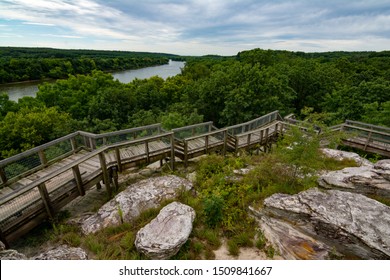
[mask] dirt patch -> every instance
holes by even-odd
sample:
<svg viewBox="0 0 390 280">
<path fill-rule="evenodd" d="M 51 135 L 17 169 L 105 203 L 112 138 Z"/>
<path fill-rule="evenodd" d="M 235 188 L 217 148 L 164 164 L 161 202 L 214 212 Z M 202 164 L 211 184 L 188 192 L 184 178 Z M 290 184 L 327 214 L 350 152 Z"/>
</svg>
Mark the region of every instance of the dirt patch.
<svg viewBox="0 0 390 280">
<path fill-rule="evenodd" d="M 230 255 L 228 249 L 226 241 L 224 240 L 220 248 L 214 251 L 216 261 L 217 260 L 267 260 L 269 259 L 264 252 L 260 250 L 255 247 L 245 248 L 240 248 L 240 252 L 238 256 L 234 256 Z M 276 255 L 273 258 L 273 260 L 283 260 L 282 256 Z"/>
</svg>

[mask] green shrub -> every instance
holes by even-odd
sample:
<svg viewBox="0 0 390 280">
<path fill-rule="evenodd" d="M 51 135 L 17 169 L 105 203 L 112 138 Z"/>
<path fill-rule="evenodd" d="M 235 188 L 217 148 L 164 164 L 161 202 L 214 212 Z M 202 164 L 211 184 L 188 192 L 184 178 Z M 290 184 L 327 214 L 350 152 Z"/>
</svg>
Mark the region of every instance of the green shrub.
<svg viewBox="0 0 390 280">
<path fill-rule="evenodd" d="M 222 220 L 223 211 L 224 203 L 223 199 L 221 197 L 214 195 L 212 195 L 204 200 L 204 207 L 205 221 L 206 223 L 209 227 L 214 228 L 218 225 L 219 225 Z"/>
</svg>

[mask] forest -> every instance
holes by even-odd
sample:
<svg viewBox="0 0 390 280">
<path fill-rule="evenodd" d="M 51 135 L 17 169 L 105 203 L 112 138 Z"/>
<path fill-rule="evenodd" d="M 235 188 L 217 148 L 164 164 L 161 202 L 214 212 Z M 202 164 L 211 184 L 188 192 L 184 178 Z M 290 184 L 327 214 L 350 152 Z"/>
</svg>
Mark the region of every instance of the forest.
<svg viewBox="0 0 390 280">
<path fill-rule="evenodd" d="M 158 65 L 167 64 L 169 59 L 180 59 L 178 56 L 169 54 L 116 51 L 78 50 L 68 50 L 44 48 L 28 48 L 0 47 L 0 84 L 25 81 L 37 80 L 66 78 L 71 74 L 90 74 L 93 70 L 110 71 L 115 71 L 133 69 Z"/>
<path fill-rule="evenodd" d="M 28 62 L 40 61 L 37 65 L 43 66 L 45 60 L 53 62 L 48 64 L 44 77 L 56 78 L 49 73 L 61 72 L 67 64 L 72 71 L 64 71 L 68 78 L 59 80 L 55 83 L 45 83 L 40 86 L 36 98 L 25 97 L 16 102 L 10 101 L 7 94 L 0 94 L 0 160 L 74 131 L 81 130 L 99 133 L 161 122 L 166 129 L 212 120 L 216 126 L 221 127 L 247 121 L 278 109 L 282 115 L 294 112 L 299 118 L 315 117 L 327 125 L 338 124 L 348 119 L 380 125 L 390 126 L 390 52 L 345 52 L 309 53 L 256 49 L 241 52 L 233 57 L 207 56 L 201 57 L 186 57 L 186 65 L 181 74 L 164 80 L 158 77 L 142 80 L 137 79 L 127 84 L 120 83 L 109 74 L 102 71 L 123 63 L 122 67 L 131 61 L 146 61 L 145 56 L 125 57 L 104 57 L 103 52 L 98 58 L 83 51 L 73 57 L 54 57 L 42 50 L 32 53 L 20 51 L 16 54 L 1 48 L 0 81 L 10 75 L 23 76 L 22 72 L 28 69 Z M 90 68 L 77 68 L 77 63 L 95 64 Z M 164 57 L 157 55 L 148 59 L 164 60 L 172 57 Z M 29 79 L 38 78 L 30 75 Z"/>
</svg>

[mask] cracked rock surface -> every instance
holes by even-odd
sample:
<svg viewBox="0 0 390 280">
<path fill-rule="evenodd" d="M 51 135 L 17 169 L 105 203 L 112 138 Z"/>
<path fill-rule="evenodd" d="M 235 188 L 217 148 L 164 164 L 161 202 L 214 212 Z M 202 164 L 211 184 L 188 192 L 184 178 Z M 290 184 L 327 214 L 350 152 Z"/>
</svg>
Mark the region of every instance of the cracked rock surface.
<svg viewBox="0 0 390 280">
<path fill-rule="evenodd" d="M 172 175 L 146 179 L 131 185 L 108 202 L 101 207 L 97 212 L 83 221 L 81 227 L 83 233 L 86 234 L 94 233 L 109 226 L 117 226 L 125 222 L 131 222 L 140 215 L 140 213 L 146 210 L 160 206 L 163 200 L 175 198 L 181 189 L 190 190 L 193 186 L 191 182 L 185 179 Z"/>
<path fill-rule="evenodd" d="M 390 207 L 359 194 L 335 190 L 321 190 L 314 188 L 295 195 L 275 194 L 264 200 L 264 208 L 261 213 L 265 218 L 269 217 L 276 219 L 282 223 L 283 232 L 290 231 L 287 226 L 294 225 L 294 230 L 322 242 L 319 247 L 335 248 L 339 252 L 349 258 L 374 259 L 390 259 Z M 277 222 L 273 222 L 274 229 L 268 229 L 268 238 L 275 238 L 271 236 L 277 233 L 281 227 Z M 270 225 L 272 221 L 265 224 Z"/>
</svg>

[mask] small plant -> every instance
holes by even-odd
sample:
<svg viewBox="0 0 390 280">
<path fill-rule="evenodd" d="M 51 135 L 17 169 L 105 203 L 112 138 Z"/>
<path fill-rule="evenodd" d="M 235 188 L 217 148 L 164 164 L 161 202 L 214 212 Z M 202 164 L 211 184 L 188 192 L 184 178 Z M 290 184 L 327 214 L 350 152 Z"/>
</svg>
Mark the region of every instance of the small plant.
<svg viewBox="0 0 390 280">
<path fill-rule="evenodd" d="M 236 241 L 235 239 L 231 239 L 227 241 L 228 250 L 229 254 L 233 256 L 238 256 L 239 254 L 239 246 Z"/>
<path fill-rule="evenodd" d="M 205 199 L 204 204 L 204 211 L 205 215 L 206 223 L 209 227 L 214 228 L 222 221 L 222 217 L 224 202 L 222 198 L 218 196 L 214 195 L 211 196 Z"/>
<path fill-rule="evenodd" d="M 79 235 L 80 234 L 78 234 L 74 232 L 69 232 L 65 234 L 64 234 L 61 239 L 62 239 L 62 242 L 70 246 L 75 247 L 79 247 L 81 243 L 81 239 Z"/>
<path fill-rule="evenodd" d="M 219 231 L 206 228 L 207 229 L 203 229 L 196 232 L 197 237 L 204 240 L 210 245 L 212 249 L 216 249 L 220 247 L 221 246 L 221 242 L 219 236 L 218 237 L 218 232 Z"/>
<path fill-rule="evenodd" d="M 123 212 L 119 204 L 118 205 L 118 214 L 122 225 L 124 223 L 123 216 Z"/>
<path fill-rule="evenodd" d="M 123 237 L 120 242 L 120 246 L 125 250 L 132 250 L 134 249 L 134 245 L 135 237 L 134 233 L 130 231 L 131 232 L 127 232 Z"/>
<path fill-rule="evenodd" d="M 255 245 L 259 250 L 263 250 L 265 248 L 266 244 L 266 239 L 263 232 L 261 231 L 259 231 L 257 235 L 257 239 Z"/>
<path fill-rule="evenodd" d="M 275 252 L 275 250 L 272 245 L 270 245 L 266 247 L 265 250 L 266 256 L 271 259 L 273 259 Z"/>
<path fill-rule="evenodd" d="M 239 247 L 251 247 L 253 246 L 253 242 L 249 232 L 242 232 L 240 233 L 234 237 L 235 242 L 236 242 Z"/>
</svg>

